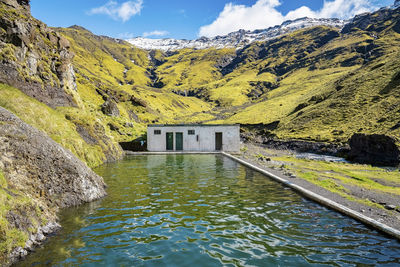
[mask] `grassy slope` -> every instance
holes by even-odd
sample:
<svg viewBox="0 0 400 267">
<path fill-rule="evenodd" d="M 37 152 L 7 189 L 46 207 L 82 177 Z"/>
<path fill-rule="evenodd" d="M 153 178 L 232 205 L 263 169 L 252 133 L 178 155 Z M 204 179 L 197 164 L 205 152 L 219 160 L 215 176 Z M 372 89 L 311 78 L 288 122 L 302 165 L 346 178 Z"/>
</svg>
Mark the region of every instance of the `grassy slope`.
<svg viewBox="0 0 400 267">
<path fill-rule="evenodd" d="M 219 80 L 222 76 L 217 67 L 216 66 L 221 59 L 227 56 L 234 56 L 234 49 L 209 49 L 205 50 L 183 49 L 175 52 L 173 55 L 164 58 L 165 62 L 161 66 L 157 68 L 156 73 L 160 81 L 165 84 L 165 89 L 178 91 L 191 90 L 199 90 L 205 85 L 216 80 Z"/>
<path fill-rule="evenodd" d="M 77 69 L 78 92 L 82 100 L 83 107 L 89 110 L 90 115 L 102 120 L 107 124 L 111 123 L 122 130 L 118 131 L 112 131 L 111 135 L 118 141 L 131 140 L 139 136 L 144 132 L 147 123 L 158 122 L 174 122 L 176 116 L 188 115 L 210 109 L 211 105 L 197 98 L 179 96 L 173 93 L 151 87 L 151 71 L 154 67 L 154 60 L 162 60 L 162 54 L 151 55 L 146 51 L 134 48 L 124 42 L 119 43 L 109 38 L 96 36 L 81 28 L 57 29 L 70 40 L 72 49 L 76 55 L 74 59 L 74 64 Z M 104 101 L 97 91 L 99 89 L 108 92 L 107 96 L 117 96 L 121 116 L 116 118 L 107 116 L 100 112 L 100 108 Z M 133 97 L 140 100 L 143 105 L 138 105 L 129 100 Z M 134 128 L 128 128 L 123 125 L 133 121 Z M 191 121 L 198 121 L 194 116 Z M 73 117 L 79 115 L 73 113 Z"/>
<path fill-rule="evenodd" d="M 283 79 L 280 83 L 280 87 L 267 94 L 267 100 L 249 107 L 228 120 L 245 123 L 255 123 L 259 122 L 268 123 L 277 120 L 282 121 L 276 132 L 280 138 L 290 138 L 313 139 L 324 141 L 344 141 L 353 133 L 359 131 L 370 133 L 383 133 L 395 136 L 400 134 L 398 130 L 389 130 L 399 121 L 398 106 L 400 99 L 399 87 L 394 85 L 389 92 L 385 93 L 380 92 L 396 77 L 400 63 L 399 56 L 399 33 L 389 32 L 374 42 L 384 51 L 384 55 L 364 64 L 356 64 L 350 67 L 334 66 L 344 61 L 343 57 L 349 57 L 353 54 L 339 54 L 328 62 L 318 62 L 324 66 L 314 70 L 298 69 Z M 351 36 L 346 36 L 328 44 L 321 49 L 326 53 L 333 49 L 344 48 L 351 50 L 363 46 L 363 39 Z M 301 104 L 305 107 L 295 112 L 296 107 Z M 365 35 L 365 40 L 372 38 Z M 319 56 L 314 53 L 312 57 Z"/>
<path fill-rule="evenodd" d="M 54 139 L 69 149 L 91 166 L 99 165 L 110 154 L 119 154 L 116 142 L 132 140 L 142 135 L 148 123 L 194 122 L 265 123 L 280 121 L 278 128 L 272 132 L 282 139 L 293 138 L 311 140 L 345 142 L 354 132 L 383 133 L 398 137 L 400 129 L 393 128 L 399 121 L 399 84 L 398 80 L 399 52 L 399 34 L 392 30 L 395 21 L 387 21 L 384 30 L 379 32 L 379 38 L 372 37 L 372 32 L 358 30 L 342 35 L 337 30 L 326 27 L 317 27 L 301 30 L 266 42 L 254 43 L 236 53 L 233 49 L 181 50 L 169 55 L 156 51 L 150 52 L 135 48 L 127 43 L 109 38 L 96 36 L 83 28 L 77 27 L 56 30 L 68 39 L 75 54 L 74 63 L 77 79 L 78 91 L 74 94 L 79 108 L 59 108 L 53 111 L 5 85 L 0 88 L 3 99 L 0 104 L 33 125 L 45 131 Z M 101 108 L 106 98 L 114 99 L 118 106 L 121 116 L 115 117 L 104 115 Z M 84 127 L 91 136 L 98 140 L 97 144 L 87 144 L 76 131 L 76 125 Z M 199 97 L 187 97 L 176 94 L 188 91 L 196 93 Z M 230 58 L 235 58 L 230 65 L 223 64 Z M 154 88 L 154 83 L 163 84 L 162 88 Z M 42 114 L 37 121 L 31 114 Z M 371 51 L 367 49 L 372 43 L 374 47 Z"/>
<path fill-rule="evenodd" d="M 51 138 L 71 151 L 90 166 L 96 166 L 100 164 L 106 159 L 100 145 L 89 145 L 83 140 L 77 132 L 75 124 L 65 118 L 64 111 L 68 109 L 66 108 L 54 110 L 34 99 L 24 94 L 17 89 L 0 83 L 0 106 L 1 106 L 16 114 L 27 123 L 47 133 Z M 76 112 L 82 113 L 82 110 L 76 110 Z M 67 108 L 73 110 L 75 108 Z"/>
<path fill-rule="evenodd" d="M 24 207 L 28 209 L 33 206 L 33 201 L 26 197 L 18 194 L 20 192 L 14 192 L 7 189 L 7 182 L 1 169 L 0 170 L 0 262 L 7 262 L 7 255 L 16 247 L 21 246 L 23 247 L 28 237 L 26 233 L 15 228 L 10 226 L 9 222 L 6 218 L 8 211 L 13 210 L 19 207 Z"/>
<path fill-rule="evenodd" d="M 134 48 L 125 42 L 118 43 L 108 38 L 98 37 L 83 29 L 58 29 L 72 42 L 72 48 L 76 54 L 75 63 L 77 70 L 79 95 L 86 109 L 90 110 L 88 116 L 93 115 L 108 123 L 116 124 L 121 130 L 110 132 L 117 141 L 130 140 L 144 132 L 146 123 L 159 122 L 190 122 L 268 123 L 280 120 L 279 127 L 272 132 L 284 140 L 291 138 L 310 140 L 344 142 L 355 132 L 380 133 L 397 136 L 400 129 L 390 130 L 399 120 L 396 103 L 400 102 L 398 84 L 395 80 L 399 63 L 399 34 L 392 30 L 395 20 L 385 22 L 385 30 L 379 32 L 379 38 L 372 37 L 374 32 L 358 30 L 343 34 L 329 27 L 317 27 L 301 30 L 266 42 L 254 43 L 236 53 L 232 49 L 180 50 L 168 55 L 157 52 L 152 54 L 146 51 Z M 119 119 L 105 116 L 99 111 L 104 100 L 95 90 L 99 89 L 130 94 L 145 103 L 145 107 L 135 105 L 123 100 L 118 104 L 121 112 Z M 138 117 L 132 130 L 124 128 L 125 123 L 132 120 L 132 112 Z M 223 61 L 235 56 L 234 62 L 224 68 Z M 199 98 L 180 96 L 186 92 L 195 92 Z M 393 88 L 382 94 L 382 91 L 389 83 Z M 162 83 L 161 88 L 153 88 L 153 82 Z M 120 131 L 129 133 L 129 135 L 121 135 Z"/>
</svg>

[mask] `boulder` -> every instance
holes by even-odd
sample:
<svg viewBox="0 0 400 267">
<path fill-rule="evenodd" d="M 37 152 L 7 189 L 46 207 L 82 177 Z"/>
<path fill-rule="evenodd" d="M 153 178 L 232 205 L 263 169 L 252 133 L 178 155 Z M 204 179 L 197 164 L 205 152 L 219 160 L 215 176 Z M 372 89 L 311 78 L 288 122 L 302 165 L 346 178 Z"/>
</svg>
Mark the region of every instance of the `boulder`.
<svg viewBox="0 0 400 267">
<path fill-rule="evenodd" d="M 127 122 L 123 125 L 127 128 L 133 128 L 134 126 L 135 125 L 131 122 Z"/>
<path fill-rule="evenodd" d="M 117 104 L 113 101 L 111 100 L 107 100 L 101 107 L 102 112 L 106 115 L 111 116 L 118 117 L 120 114 Z"/>
<path fill-rule="evenodd" d="M 392 137 L 380 134 L 374 134 L 370 135 L 357 133 L 352 136 L 349 141 L 350 149 L 348 156 L 349 159 L 356 162 L 373 164 L 382 165 L 395 166 L 399 165 L 400 161 L 400 152 L 399 148 L 396 144 L 396 140 Z"/>
</svg>

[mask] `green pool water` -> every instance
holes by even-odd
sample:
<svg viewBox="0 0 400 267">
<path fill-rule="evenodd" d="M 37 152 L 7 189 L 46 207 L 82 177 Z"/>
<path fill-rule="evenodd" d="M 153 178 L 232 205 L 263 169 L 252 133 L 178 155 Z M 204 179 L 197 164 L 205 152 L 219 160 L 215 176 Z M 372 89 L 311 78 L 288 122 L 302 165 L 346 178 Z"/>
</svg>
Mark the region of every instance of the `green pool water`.
<svg viewBox="0 0 400 267">
<path fill-rule="evenodd" d="M 99 167 L 95 171 L 106 180 L 109 195 L 105 199 L 76 208 L 66 209 L 61 215 L 62 231 L 50 238 L 45 245 L 17 266 L 297 266 L 366 266 L 375 265 L 398 266 L 400 259 L 400 242 L 385 236 L 351 219 L 305 199 L 274 181 L 221 155 L 150 155 L 146 156 L 132 156 L 118 162 Z"/>
</svg>

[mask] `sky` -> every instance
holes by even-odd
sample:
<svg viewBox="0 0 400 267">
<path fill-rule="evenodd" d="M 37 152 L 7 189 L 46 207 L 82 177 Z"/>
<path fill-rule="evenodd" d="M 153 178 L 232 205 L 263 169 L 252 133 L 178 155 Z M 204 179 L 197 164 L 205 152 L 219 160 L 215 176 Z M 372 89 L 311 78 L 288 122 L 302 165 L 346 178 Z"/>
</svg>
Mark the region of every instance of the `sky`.
<svg viewBox="0 0 400 267">
<path fill-rule="evenodd" d="M 393 4 L 394 0 L 199 0 L 70 0 L 66 1 L 58 0 L 31 0 L 31 10 L 34 17 L 53 27 L 68 27 L 74 25 L 79 25 L 98 35 L 103 35 L 123 39 L 127 39 L 140 36 L 150 38 L 196 39 L 202 36 L 211 37 L 222 35 L 241 29 L 249 30 L 262 29 L 281 24 L 285 20 L 303 17 L 320 17 L 327 18 L 334 17 L 344 19 L 350 18 L 357 14 L 375 10 L 381 7 Z"/>
</svg>

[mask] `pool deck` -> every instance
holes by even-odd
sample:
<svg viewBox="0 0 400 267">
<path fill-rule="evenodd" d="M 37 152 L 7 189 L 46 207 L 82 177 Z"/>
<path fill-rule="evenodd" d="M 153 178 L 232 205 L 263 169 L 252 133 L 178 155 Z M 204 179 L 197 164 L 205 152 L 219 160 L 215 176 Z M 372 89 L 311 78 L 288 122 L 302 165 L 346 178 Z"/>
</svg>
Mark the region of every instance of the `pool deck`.
<svg viewBox="0 0 400 267">
<path fill-rule="evenodd" d="M 139 152 L 125 151 L 125 154 L 128 155 L 156 155 L 175 154 L 224 154 L 221 152 L 217 152 L 219 151 L 213 152 L 195 151 L 170 151 L 152 152 L 146 152 L 148 151 Z"/>
<path fill-rule="evenodd" d="M 301 186 L 295 184 L 284 178 L 252 164 L 233 155 L 236 153 L 218 152 L 182 151 L 151 152 L 137 152 L 125 151 L 126 155 L 153 155 L 176 154 L 220 154 L 225 156 L 270 178 L 292 189 L 301 195 L 318 203 L 355 219 L 363 223 L 400 240 L 400 231 L 394 228 L 389 226 L 347 207 L 332 200 L 315 193 Z"/>
<path fill-rule="evenodd" d="M 330 208 L 339 212 L 355 219 L 363 223 L 392 236 L 400 240 L 400 231 L 394 228 L 380 222 L 345 206 L 322 196 L 302 187 L 291 182 L 279 176 L 265 170 L 225 152 L 220 153 L 246 166 L 267 176 L 276 181 L 281 183 L 297 192 L 303 196 L 312 200 L 322 205 Z"/>
</svg>

